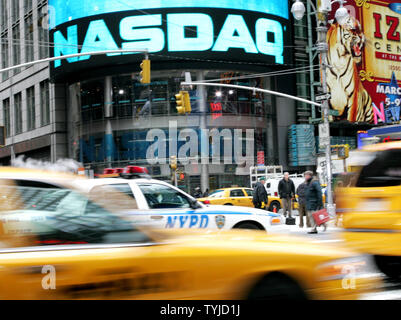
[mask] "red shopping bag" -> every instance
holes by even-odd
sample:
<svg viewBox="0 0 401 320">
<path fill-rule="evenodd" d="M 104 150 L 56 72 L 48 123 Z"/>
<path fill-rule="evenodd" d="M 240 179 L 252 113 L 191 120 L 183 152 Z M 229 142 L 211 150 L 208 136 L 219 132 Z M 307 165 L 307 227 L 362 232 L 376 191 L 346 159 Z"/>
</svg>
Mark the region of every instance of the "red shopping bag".
<svg viewBox="0 0 401 320">
<path fill-rule="evenodd" d="M 317 226 L 319 226 L 326 222 L 330 220 L 329 214 L 328 213 L 326 209 L 322 209 L 318 211 L 317 211 L 314 213 L 312 215 L 314 219 Z"/>
</svg>

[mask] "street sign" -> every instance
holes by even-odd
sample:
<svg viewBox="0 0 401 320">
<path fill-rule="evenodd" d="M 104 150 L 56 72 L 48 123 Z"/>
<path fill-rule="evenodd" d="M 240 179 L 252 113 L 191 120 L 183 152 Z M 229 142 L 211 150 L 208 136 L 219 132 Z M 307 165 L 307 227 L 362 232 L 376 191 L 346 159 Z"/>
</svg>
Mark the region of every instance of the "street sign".
<svg viewBox="0 0 401 320">
<path fill-rule="evenodd" d="M 327 100 L 331 98 L 331 94 L 330 93 L 326 93 L 326 94 L 316 96 L 315 98 L 316 102 L 321 102 L 319 101 Z"/>
<path fill-rule="evenodd" d="M 314 124 L 322 122 L 322 118 L 309 118 L 309 122 L 310 124 Z"/>
<path fill-rule="evenodd" d="M 328 145 L 330 145 L 329 125 L 329 124 L 330 123 L 323 123 L 319 124 L 319 146 L 324 147 Z"/>
</svg>

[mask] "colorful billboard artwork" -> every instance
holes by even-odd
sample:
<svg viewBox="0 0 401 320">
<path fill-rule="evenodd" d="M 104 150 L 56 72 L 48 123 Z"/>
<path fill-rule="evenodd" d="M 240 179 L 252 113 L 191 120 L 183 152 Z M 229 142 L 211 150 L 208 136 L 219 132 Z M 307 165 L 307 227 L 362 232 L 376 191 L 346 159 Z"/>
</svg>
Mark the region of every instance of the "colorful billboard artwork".
<svg viewBox="0 0 401 320">
<path fill-rule="evenodd" d="M 333 117 L 333 120 L 347 120 L 351 122 L 386 123 L 392 123 L 400 121 L 401 96 L 401 89 L 399 83 L 401 79 L 401 22 L 401 0 L 398 4 L 391 0 L 348 0 L 346 7 L 351 15 L 342 27 L 334 20 L 328 32 L 327 40 L 329 48 L 328 57 L 328 63 L 331 67 L 328 71 L 327 81 L 329 90 L 331 93 L 330 108 L 339 111 L 339 116 Z M 337 9 L 339 5 L 333 5 L 332 15 Z"/>
<path fill-rule="evenodd" d="M 331 108 L 339 112 L 339 118 L 348 120 L 352 122 L 371 122 L 373 118 L 372 106 L 372 102 L 371 98 L 364 87 L 357 72 L 357 66 L 362 62 L 362 49 L 365 45 L 365 37 L 361 29 L 360 23 L 354 17 L 350 16 L 342 26 L 337 23 L 332 24 L 328 32 L 327 38 L 329 46 L 328 55 L 328 63 L 331 67 L 327 75 L 327 82 L 331 97 L 330 102 Z"/>
</svg>

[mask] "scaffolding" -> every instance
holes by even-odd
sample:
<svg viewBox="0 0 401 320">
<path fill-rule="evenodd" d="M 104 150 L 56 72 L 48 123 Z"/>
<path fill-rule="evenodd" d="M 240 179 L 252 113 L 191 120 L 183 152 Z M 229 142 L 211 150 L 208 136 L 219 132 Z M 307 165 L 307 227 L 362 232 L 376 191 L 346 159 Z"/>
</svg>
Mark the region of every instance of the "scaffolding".
<svg viewBox="0 0 401 320">
<path fill-rule="evenodd" d="M 252 189 L 261 177 L 265 177 L 266 181 L 270 179 L 281 179 L 284 177 L 283 168 L 282 166 L 251 166 L 250 169 L 250 186 Z M 290 174 L 289 177 L 292 178 L 302 178 L 305 176 L 302 174 Z"/>
<path fill-rule="evenodd" d="M 253 188 L 257 182 L 260 177 L 265 177 L 266 179 L 271 178 L 283 177 L 283 167 L 281 166 L 251 166 L 250 169 L 250 187 Z"/>
</svg>

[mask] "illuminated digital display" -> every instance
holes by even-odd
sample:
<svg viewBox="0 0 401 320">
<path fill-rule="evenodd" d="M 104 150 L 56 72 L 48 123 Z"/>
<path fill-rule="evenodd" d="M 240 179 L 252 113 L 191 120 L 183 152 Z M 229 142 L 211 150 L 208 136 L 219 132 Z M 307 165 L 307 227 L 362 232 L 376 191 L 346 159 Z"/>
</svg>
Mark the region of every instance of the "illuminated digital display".
<svg viewBox="0 0 401 320">
<path fill-rule="evenodd" d="M 69 21 L 91 16 L 96 15 L 116 12 L 138 10 L 168 8 L 213 8 L 232 9 L 254 11 L 277 16 L 288 19 L 288 1 L 258 0 L 185 0 L 178 0 L 121 0 L 49 0 L 50 11 L 54 10 L 54 14 L 50 14 L 50 25 L 54 27 Z"/>
<path fill-rule="evenodd" d="M 50 0 L 49 5 L 50 26 L 53 27 L 50 31 L 51 40 L 54 44 L 52 55 L 57 56 L 107 50 L 146 50 L 150 55 L 150 59 L 155 62 L 151 68 L 158 68 L 157 61 L 178 62 L 183 59 L 193 58 L 200 62 L 210 60 L 221 61 L 281 65 L 289 63 L 291 50 L 283 50 L 289 41 L 288 1 L 270 0 L 236 1 L 220 0 L 184 1 L 180 0 L 146 1 L 118 0 L 114 1 Z M 54 79 L 70 73 L 79 72 L 86 68 L 93 68 L 115 64 L 122 65 L 140 60 L 141 56 L 135 52 L 131 54 L 110 54 L 106 56 L 93 56 L 87 55 L 53 62 L 51 70 Z"/>
</svg>

